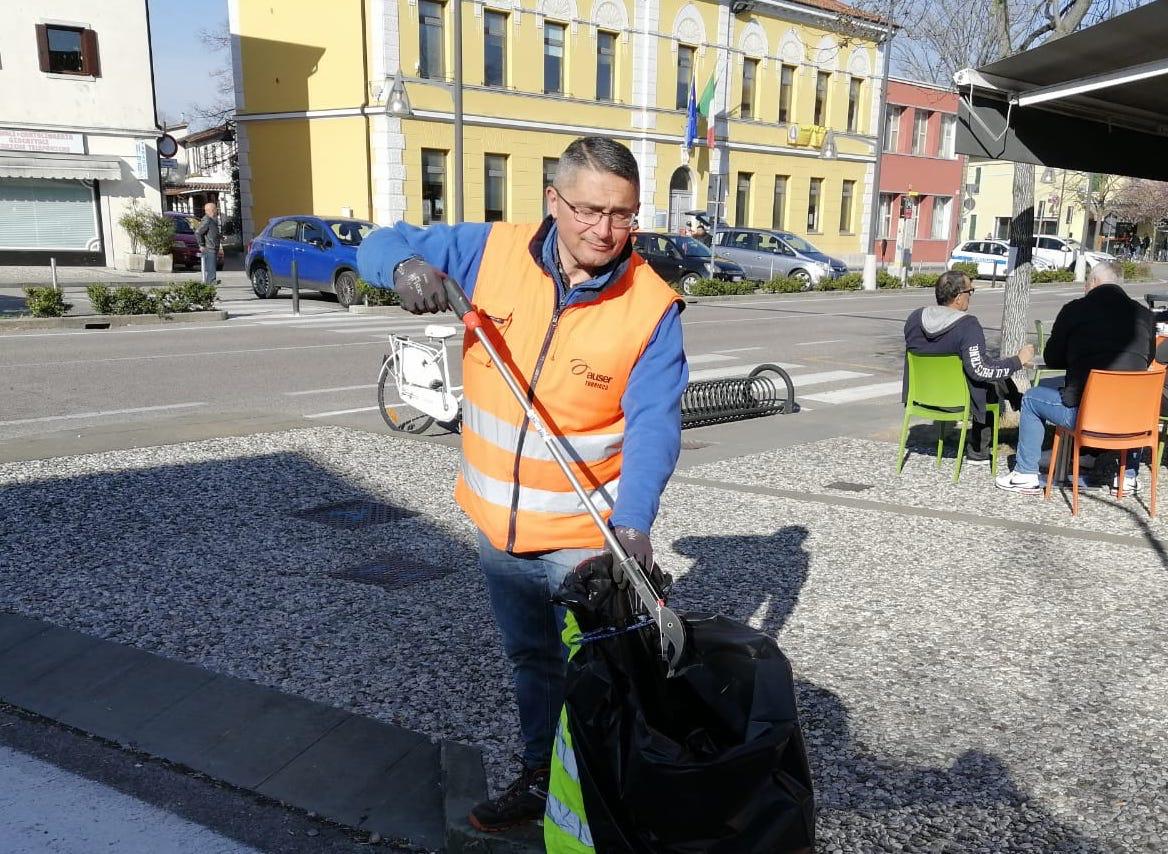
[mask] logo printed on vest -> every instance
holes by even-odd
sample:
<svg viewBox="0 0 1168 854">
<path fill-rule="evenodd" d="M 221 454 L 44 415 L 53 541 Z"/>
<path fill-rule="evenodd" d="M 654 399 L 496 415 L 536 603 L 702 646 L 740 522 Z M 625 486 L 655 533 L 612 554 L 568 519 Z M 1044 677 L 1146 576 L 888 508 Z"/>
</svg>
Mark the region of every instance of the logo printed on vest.
<svg viewBox="0 0 1168 854">
<path fill-rule="evenodd" d="M 605 375 L 592 371 L 584 360 L 575 358 L 570 361 L 572 375 L 583 376 L 585 379 L 585 386 L 602 390 L 608 390 L 610 384 L 613 378 L 611 375 Z"/>
</svg>

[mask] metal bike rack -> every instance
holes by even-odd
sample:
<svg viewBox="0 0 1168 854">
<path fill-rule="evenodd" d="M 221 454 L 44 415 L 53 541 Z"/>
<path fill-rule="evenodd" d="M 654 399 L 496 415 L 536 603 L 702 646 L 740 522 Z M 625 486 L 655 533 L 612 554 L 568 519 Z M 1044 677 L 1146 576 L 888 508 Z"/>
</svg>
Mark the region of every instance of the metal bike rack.
<svg viewBox="0 0 1168 854">
<path fill-rule="evenodd" d="M 756 366 L 748 376 L 694 381 L 689 384 L 683 394 L 681 407 L 683 428 L 700 426 L 777 414 L 789 414 L 796 411 L 793 382 L 785 370 L 773 363 Z"/>
</svg>

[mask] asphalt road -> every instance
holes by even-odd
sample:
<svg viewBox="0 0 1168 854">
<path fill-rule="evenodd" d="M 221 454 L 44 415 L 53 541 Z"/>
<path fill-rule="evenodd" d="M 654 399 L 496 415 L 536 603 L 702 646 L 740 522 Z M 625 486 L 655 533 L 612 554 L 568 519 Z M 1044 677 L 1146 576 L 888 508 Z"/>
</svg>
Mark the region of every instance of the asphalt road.
<svg viewBox="0 0 1168 854">
<path fill-rule="evenodd" d="M 377 410 L 375 380 L 391 332 L 420 335 L 428 322 L 456 323 L 453 316 L 418 318 L 397 310 L 392 316 L 354 315 L 322 297 L 304 297 L 299 318 L 291 314 L 291 298 L 283 292 L 274 300 L 258 300 L 239 284 L 224 287 L 221 301 L 232 317 L 225 322 L 109 330 L 27 332 L 0 336 L 0 459 L 20 459 L 107 447 L 131 446 L 300 425 L 337 424 L 384 432 Z M 913 308 L 932 302 L 930 290 L 823 293 L 751 297 L 689 304 L 683 318 L 692 379 L 743 374 L 759 363 L 777 363 L 792 374 L 803 411 L 776 427 L 775 419 L 691 431 L 698 444 L 719 444 L 724 455 L 815 436 L 874 435 L 898 421 L 903 319 Z M 1051 322 L 1062 304 L 1082 293 L 1076 286 L 1040 286 L 1032 294 L 1031 318 Z M 1003 290 L 984 287 L 975 294 L 972 311 L 980 317 L 992 343 L 1001 317 Z M 426 439 L 451 443 L 457 438 L 433 427 Z M 449 340 L 456 377 L 460 335 Z M 1133 285 L 1129 289 L 1135 297 L 1163 285 Z"/>
</svg>

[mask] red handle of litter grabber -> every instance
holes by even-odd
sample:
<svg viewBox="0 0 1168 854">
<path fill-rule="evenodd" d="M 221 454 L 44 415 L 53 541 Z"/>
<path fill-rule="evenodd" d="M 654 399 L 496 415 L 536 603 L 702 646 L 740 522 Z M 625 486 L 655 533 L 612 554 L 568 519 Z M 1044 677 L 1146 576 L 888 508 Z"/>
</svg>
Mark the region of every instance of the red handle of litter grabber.
<svg viewBox="0 0 1168 854">
<path fill-rule="evenodd" d="M 482 326 L 482 318 L 472 305 L 459 284 L 450 277 L 444 277 L 443 282 L 447 297 L 451 307 L 461 319 L 468 331 L 473 332 Z"/>
</svg>

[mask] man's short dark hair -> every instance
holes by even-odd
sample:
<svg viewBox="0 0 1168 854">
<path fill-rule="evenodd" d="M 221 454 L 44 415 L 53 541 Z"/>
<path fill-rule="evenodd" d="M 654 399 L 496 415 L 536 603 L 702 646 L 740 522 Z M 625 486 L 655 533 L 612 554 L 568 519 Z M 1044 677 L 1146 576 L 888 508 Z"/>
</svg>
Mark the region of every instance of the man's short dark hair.
<svg viewBox="0 0 1168 854">
<path fill-rule="evenodd" d="M 935 298 L 938 305 L 950 305 L 968 286 L 968 278 L 965 273 L 955 270 L 948 270 L 940 275 L 935 282 Z"/>
<path fill-rule="evenodd" d="M 615 175 L 628 181 L 639 189 L 639 170 L 637 162 L 630 150 L 624 145 L 610 138 L 601 136 L 590 136 L 576 139 L 565 149 L 559 159 L 557 170 L 557 185 L 561 180 L 568 184 L 575 178 L 574 173 L 581 169 L 586 169 Z"/>
</svg>

